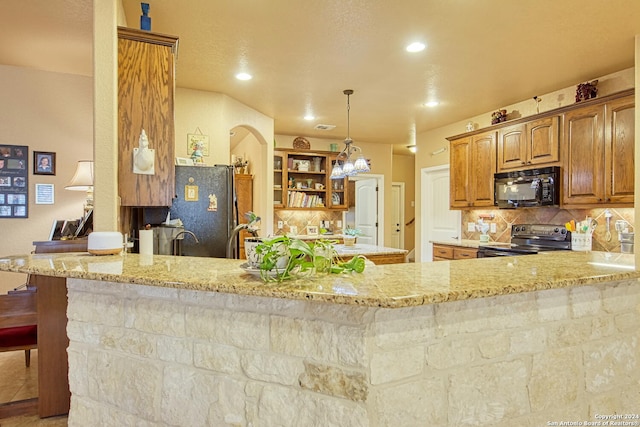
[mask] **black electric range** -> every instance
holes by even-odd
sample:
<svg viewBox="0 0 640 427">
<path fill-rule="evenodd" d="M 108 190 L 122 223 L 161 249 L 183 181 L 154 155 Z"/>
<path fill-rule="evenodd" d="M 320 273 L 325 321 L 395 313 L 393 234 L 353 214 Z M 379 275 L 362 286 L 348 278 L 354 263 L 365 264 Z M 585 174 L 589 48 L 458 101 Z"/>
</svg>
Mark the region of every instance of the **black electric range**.
<svg viewBox="0 0 640 427">
<path fill-rule="evenodd" d="M 520 224 L 512 226 L 510 246 L 488 245 L 479 246 L 477 257 L 480 258 L 485 257 L 512 256 L 536 254 L 543 251 L 571 250 L 571 233 L 562 225 L 534 224 Z"/>
</svg>

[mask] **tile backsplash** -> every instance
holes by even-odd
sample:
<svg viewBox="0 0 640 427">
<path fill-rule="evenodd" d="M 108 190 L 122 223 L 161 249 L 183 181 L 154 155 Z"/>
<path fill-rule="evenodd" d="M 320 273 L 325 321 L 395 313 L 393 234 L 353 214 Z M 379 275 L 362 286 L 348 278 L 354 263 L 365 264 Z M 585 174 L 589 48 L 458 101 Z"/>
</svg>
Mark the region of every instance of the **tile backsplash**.
<svg viewBox="0 0 640 427">
<path fill-rule="evenodd" d="M 342 216 L 343 212 L 339 211 L 336 212 L 323 210 L 274 210 L 274 223 L 273 230 L 276 235 L 291 233 L 291 226 L 297 227 L 297 234 L 302 235 L 307 234 L 306 226 L 314 226 L 321 227 L 321 221 L 326 221 L 329 225 L 329 229 L 334 232 L 341 232 L 342 227 L 338 227 L 338 221 L 342 221 Z M 281 230 L 277 226 L 278 221 L 283 221 L 284 226 Z"/>
<path fill-rule="evenodd" d="M 606 236 L 606 229 L 605 208 L 589 209 L 532 208 L 523 208 L 521 209 L 474 210 L 462 211 L 462 239 L 479 240 L 480 232 L 467 232 L 467 224 L 471 222 L 476 224 L 481 217 L 485 223 L 496 223 L 496 233 L 489 233 L 490 241 L 503 242 L 510 242 L 511 226 L 515 224 L 555 224 L 562 225 L 573 219 L 577 222 L 589 217 L 594 218 L 598 224 L 593 234 L 592 251 L 620 252 L 621 247 L 615 227 L 616 220 L 625 220 L 629 225 L 629 231 L 634 233 L 635 216 L 633 208 L 608 208 L 612 215 L 610 222 L 611 238 L 608 242 Z M 493 219 L 488 219 L 493 213 Z"/>
</svg>

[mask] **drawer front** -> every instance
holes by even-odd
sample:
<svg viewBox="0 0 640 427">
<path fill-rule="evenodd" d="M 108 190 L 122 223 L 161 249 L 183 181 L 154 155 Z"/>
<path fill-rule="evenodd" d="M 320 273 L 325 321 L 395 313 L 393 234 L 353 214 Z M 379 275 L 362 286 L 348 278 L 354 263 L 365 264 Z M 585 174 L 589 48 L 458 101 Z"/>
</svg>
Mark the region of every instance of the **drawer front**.
<svg viewBox="0 0 640 427">
<path fill-rule="evenodd" d="M 433 256 L 434 258 L 439 257 L 437 258 L 453 259 L 454 253 L 454 249 L 451 247 L 442 246 L 434 245 L 433 248 Z"/>
<path fill-rule="evenodd" d="M 453 255 L 453 259 L 464 259 L 477 258 L 477 249 L 476 249 L 457 248 L 453 250 L 454 254 Z"/>
</svg>

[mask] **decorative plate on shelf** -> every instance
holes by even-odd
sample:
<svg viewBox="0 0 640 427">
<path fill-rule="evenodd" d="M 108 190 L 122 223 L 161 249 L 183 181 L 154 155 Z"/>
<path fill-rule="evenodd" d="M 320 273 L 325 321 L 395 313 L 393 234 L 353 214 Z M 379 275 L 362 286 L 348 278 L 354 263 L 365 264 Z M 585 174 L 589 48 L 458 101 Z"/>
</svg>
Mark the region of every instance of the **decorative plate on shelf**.
<svg viewBox="0 0 640 427">
<path fill-rule="evenodd" d="M 339 195 L 334 193 L 333 195 L 332 193 L 332 204 L 335 205 L 339 205 L 341 204 L 340 197 Z"/>
<path fill-rule="evenodd" d="M 293 148 L 298 149 L 310 149 L 310 143 L 306 138 L 302 137 L 296 137 L 293 142 Z"/>
</svg>

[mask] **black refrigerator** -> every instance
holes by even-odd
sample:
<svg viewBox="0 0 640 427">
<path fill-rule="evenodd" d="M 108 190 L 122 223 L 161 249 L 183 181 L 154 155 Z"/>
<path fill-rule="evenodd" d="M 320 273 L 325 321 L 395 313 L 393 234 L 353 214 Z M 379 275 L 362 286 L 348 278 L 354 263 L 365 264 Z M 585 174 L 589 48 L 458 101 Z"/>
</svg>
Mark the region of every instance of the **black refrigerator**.
<svg viewBox="0 0 640 427">
<path fill-rule="evenodd" d="M 199 242 L 197 243 L 192 236 L 185 234 L 181 244 L 182 255 L 193 256 L 225 258 L 227 251 L 227 245 L 233 230 L 238 223 L 237 204 L 235 195 L 234 176 L 234 167 L 226 165 L 216 165 L 211 167 L 207 166 L 176 166 L 176 196 L 170 209 L 170 215 L 172 220 L 180 218 L 186 230 L 194 233 Z M 232 257 L 237 257 L 237 236 L 236 236 Z"/>
</svg>

